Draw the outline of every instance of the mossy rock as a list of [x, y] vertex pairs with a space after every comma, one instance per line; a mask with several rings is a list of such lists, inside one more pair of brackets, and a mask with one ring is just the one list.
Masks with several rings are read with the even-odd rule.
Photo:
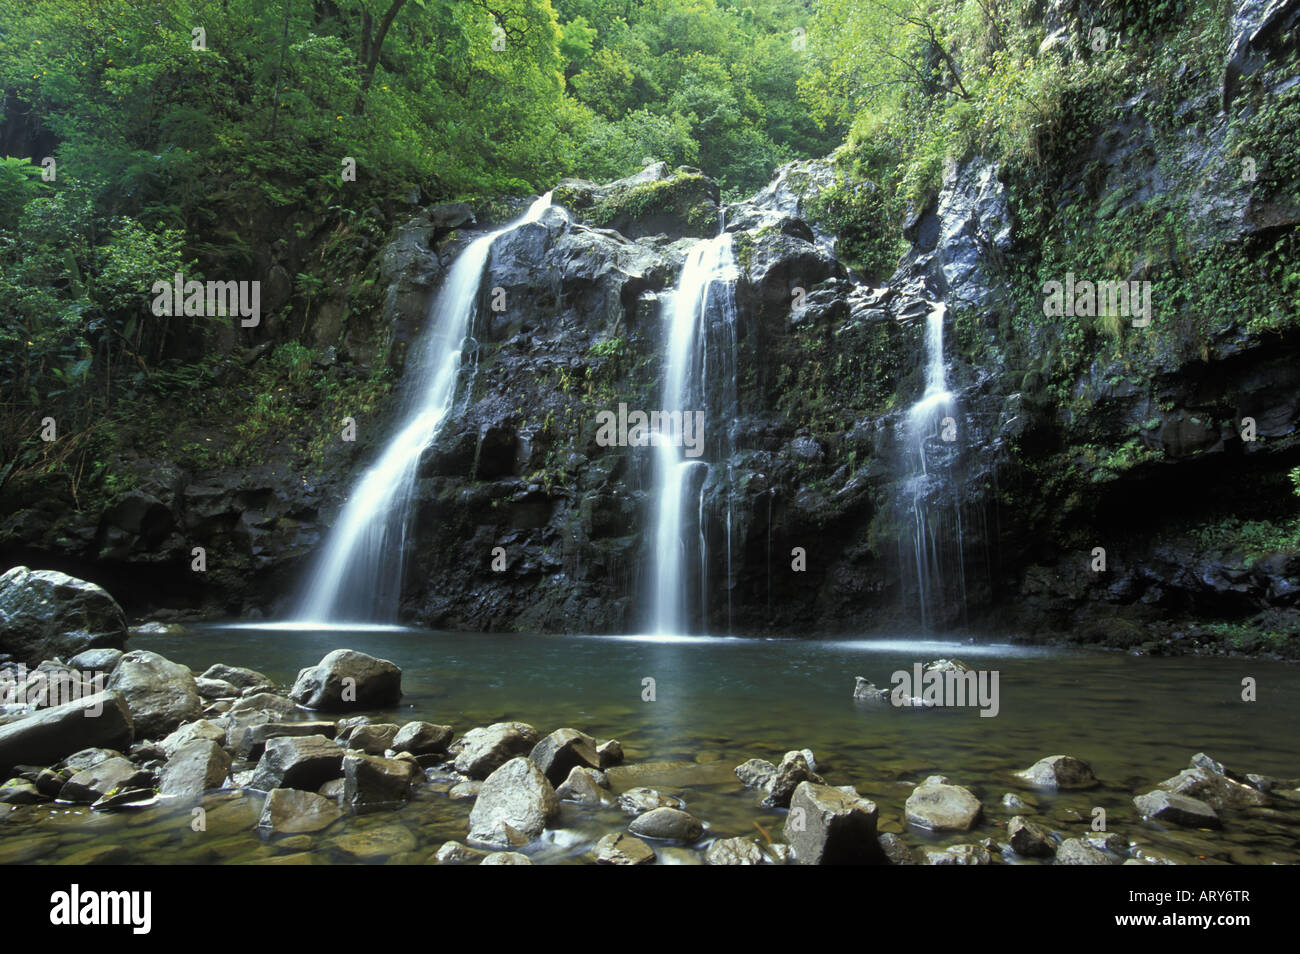
[[696, 170], [682, 167], [670, 174], [662, 165], [650, 166], [640, 174], [602, 186], [579, 180], [563, 180], [554, 190], [551, 200], [574, 215], [598, 226], [613, 229], [632, 239], [662, 234], [673, 240], [685, 237], [703, 238], [715, 235], [718, 229], [719, 189], [716, 183]]

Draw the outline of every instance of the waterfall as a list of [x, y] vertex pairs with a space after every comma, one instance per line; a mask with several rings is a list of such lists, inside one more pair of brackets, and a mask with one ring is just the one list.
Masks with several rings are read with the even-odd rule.
[[493, 241], [503, 234], [538, 220], [551, 205], [550, 192], [535, 201], [523, 216], [504, 227], [474, 240], [457, 257], [433, 304], [427, 326], [404, 375], [404, 390], [398, 427], [377, 461], [363, 474], [336, 521], [310, 575], [295, 614], [300, 620], [311, 622], [383, 622], [395, 620], [403, 576], [403, 562], [418, 463], [424, 451], [433, 443], [453, 406], [464, 341], [470, 330], [483, 274]]
[[932, 611], [954, 586], [961, 603], [965, 605], [965, 582], [962, 556], [963, 538], [959, 482], [953, 470], [956, 453], [956, 415], [952, 392], [948, 391], [943, 333], [946, 308], [942, 303], [933, 303], [927, 318], [925, 342], [925, 390], [920, 400], [909, 409], [904, 424], [904, 442], [907, 465], [902, 497], [910, 532], [904, 539], [902, 549], [904, 576], [914, 572], [923, 631], [929, 631]]
[[[737, 271], [729, 232], [693, 245], [684, 264], [669, 311], [662, 409], [669, 414], [704, 411], [707, 426], [715, 426], [719, 402], [709, 380], [714, 374], [728, 379], [734, 389], [734, 327], [736, 311], [734, 293]], [[652, 628], [657, 635], [676, 635], [686, 632], [695, 613], [707, 625], [707, 577], [708, 543], [705, 527], [704, 492], [710, 465], [702, 460], [686, 458], [683, 448], [665, 435], [655, 441], [655, 496], [657, 508], [653, 545]], [[698, 608], [688, 598], [688, 571], [693, 569], [699, 585]], [[711, 328], [710, 310], [716, 312], [719, 327]], [[730, 336], [730, 341], [717, 342], [720, 332]], [[725, 446], [725, 439], [709, 441], [712, 446]]]

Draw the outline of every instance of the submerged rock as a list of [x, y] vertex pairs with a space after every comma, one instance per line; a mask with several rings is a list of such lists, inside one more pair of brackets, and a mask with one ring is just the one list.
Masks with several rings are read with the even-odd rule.
[[434, 861], [438, 864], [447, 865], [459, 865], [468, 864], [479, 861], [488, 855], [487, 853], [467, 846], [454, 840], [446, 842], [439, 848], [434, 857]]
[[767, 862], [766, 856], [756, 841], [746, 836], [724, 839], [719, 839], [713, 842], [705, 852], [705, 863], [711, 865], [759, 865]]
[[312, 833], [323, 830], [342, 817], [342, 812], [333, 801], [318, 794], [295, 789], [279, 788], [269, 791], [256, 827], [280, 834]]
[[524, 854], [517, 852], [498, 851], [486, 855], [480, 863], [482, 865], [533, 865], [532, 861]]
[[604, 835], [596, 844], [593, 850], [593, 854], [598, 864], [615, 865], [636, 865], [652, 863], [656, 857], [655, 851], [645, 842], [630, 834], [621, 832]]

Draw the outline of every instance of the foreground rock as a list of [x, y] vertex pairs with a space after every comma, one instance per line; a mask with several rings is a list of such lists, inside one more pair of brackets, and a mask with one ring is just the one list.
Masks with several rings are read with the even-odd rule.
[[62, 787], [58, 796], [61, 800], [77, 803], [91, 803], [118, 789], [135, 789], [152, 786], [153, 776], [121, 757], [106, 760], [73, 775]]
[[1158, 788], [1201, 801], [1217, 811], [1232, 808], [1260, 806], [1268, 803], [1268, 797], [1258, 789], [1243, 783], [1240, 777], [1203, 753], [1199, 753], [1190, 760], [1189, 768], [1159, 784]]
[[479, 863], [484, 866], [493, 865], [533, 865], [532, 861], [524, 854], [517, 852], [498, 851], [489, 854]]
[[191, 799], [197, 799], [209, 790], [222, 787], [231, 770], [231, 758], [216, 742], [201, 737], [186, 743], [175, 750], [162, 771], [159, 787], [160, 794]]
[[914, 790], [905, 803], [905, 817], [910, 824], [933, 831], [963, 831], [971, 829], [979, 820], [982, 814], [982, 805], [973, 793], [963, 787], [950, 784], [940, 776], [933, 776]]
[[652, 863], [656, 857], [654, 850], [645, 842], [632, 835], [620, 832], [603, 836], [596, 844], [593, 851], [597, 864], [618, 865], [638, 865]]
[[311, 709], [330, 711], [343, 711], [384, 707], [398, 703], [401, 696], [401, 669], [391, 662], [349, 649], [339, 649], [329, 653], [314, 667], [303, 669], [299, 674], [290, 692], [290, 697], [299, 704]]
[[532, 761], [523, 757], [514, 757], [491, 773], [484, 782], [470, 814], [470, 844], [505, 848], [519, 846], [540, 835], [559, 812], [559, 801], [551, 784]]
[[439, 725], [415, 720], [402, 726], [392, 740], [392, 748], [399, 752], [408, 752], [417, 756], [445, 752], [454, 732], [451, 726]]
[[1185, 827], [1200, 828], [1221, 828], [1222, 823], [1214, 809], [1204, 802], [1182, 795], [1159, 789], [1133, 799], [1135, 805], [1144, 818]]
[[104, 648], [122, 650], [128, 636], [125, 616], [121, 608], [107, 592], [97, 585], [51, 570], [34, 570], [17, 565], [0, 576], [0, 651], [29, 666], [54, 658], [68, 659], [88, 650]]
[[201, 674], [201, 678], [223, 682], [232, 685], [242, 694], [250, 694], [275, 690], [275, 684], [270, 678], [261, 673], [251, 669], [220, 664], [214, 664]]
[[324, 783], [341, 775], [344, 751], [332, 741], [322, 736], [309, 736], [300, 738], [286, 737], [269, 739], [249, 786], [265, 792], [276, 788], [296, 788], [315, 792]]
[[819, 785], [824, 784], [824, 779], [813, 771], [806, 756], [803, 751], [790, 751], [785, 754], [780, 764], [765, 785], [766, 794], [763, 800], [764, 805], [778, 807], [788, 806], [796, 788], [803, 782], [811, 782]]
[[481, 728], [471, 729], [456, 745], [455, 769], [462, 774], [481, 779], [486, 777], [509, 760], [519, 755], [527, 755], [538, 742], [538, 732], [533, 726], [517, 722], [504, 722]]
[[318, 794], [294, 789], [273, 789], [268, 793], [257, 827], [281, 834], [293, 834], [312, 833], [323, 830], [343, 816], [341, 810], [330, 800]]
[[704, 826], [697, 818], [682, 810], [669, 807], [660, 807], [638, 816], [629, 824], [629, 830], [637, 836], [688, 843], [698, 840], [704, 831]]
[[1108, 865], [1112, 863], [1105, 853], [1080, 838], [1068, 838], [1063, 841], [1055, 852], [1055, 864], [1062, 865]]
[[109, 682], [108, 688], [123, 693], [131, 712], [136, 739], [162, 739], [184, 723], [198, 720], [203, 714], [203, 704], [194, 678], [189, 669], [150, 651], [134, 650], [123, 655]]
[[878, 863], [883, 859], [877, 839], [877, 806], [872, 802], [838, 788], [810, 782], [803, 782], [798, 785], [790, 802], [790, 811], [784, 826], [785, 839], [792, 849], [796, 863], [803, 865], [824, 865]]
[[953, 846], [943, 850], [929, 849], [924, 850], [924, 863], [928, 865], [946, 866], [950, 865], [963, 866], [980, 866], [993, 864], [993, 855], [984, 845], [962, 844]]
[[357, 814], [400, 807], [409, 797], [412, 788], [420, 774], [417, 766], [411, 761], [385, 758], [353, 752], [343, 758], [344, 786], [343, 804]]
[[1055, 854], [1056, 847], [1048, 830], [1022, 816], [1016, 815], [1007, 822], [1007, 835], [1010, 846], [1017, 854], [1027, 857], [1049, 857]]
[[569, 777], [556, 789], [557, 797], [561, 800], [588, 806], [600, 806], [610, 799], [605, 789], [609, 786], [607, 778], [600, 771], [576, 765], [570, 772]]
[[1015, 774], [1033, 786], [1048, 790], [1080, 790], [1094, 788], [1099, 784], [1089, 763], [1067, 755], [1055, 755], [1040, 760], [1028, 769]]
[[113, 691], [107, 691], [59, 706], [39, 710], [14, 722], [0, 726], [0, 767], [22, 764], [49, 765], [83, 749], [97, 747], [125, 750], [131, 744], [134, 735], [131, 713], [124, 694]]
[[759, 865], [765, 863], [765, 857], [761, 848], [753, 839], [745, 837], [737, 837], [726, 839], [718, 839], [711, 844], [705, 854], [705, 862], [709, 865]]
[[670, 796], [666, 796], [653, 789], [645, 787], [638, 787], [626, 791], [620, 794], [617, 800], [619, 808], [627, 815], [636, 816], [662, 807], [679, 808], [684, 804], [677, 798]]
[[601, 759], [596, 746], [596, 740], [582, 732], [571, 728], [563, 728], [555, 731], [540, 740], [528, 755], [553, 785], [559, 785], [566, 779], [573, 768], [580, 766], [599, 770], [601, 766]]

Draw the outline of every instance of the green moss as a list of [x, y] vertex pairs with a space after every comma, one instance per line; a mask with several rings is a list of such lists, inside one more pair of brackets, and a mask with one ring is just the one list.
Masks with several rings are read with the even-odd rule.
[[716, 230], [717, 208], [713, 198], [714, 185], [700, 173], [678, 172], [669, 178], [618, 189], [596, 203], [589, 213], [591, 220], [599, 225], [619, 228], [650, 215], [674, 215], [699, 234], [708, 234]]

